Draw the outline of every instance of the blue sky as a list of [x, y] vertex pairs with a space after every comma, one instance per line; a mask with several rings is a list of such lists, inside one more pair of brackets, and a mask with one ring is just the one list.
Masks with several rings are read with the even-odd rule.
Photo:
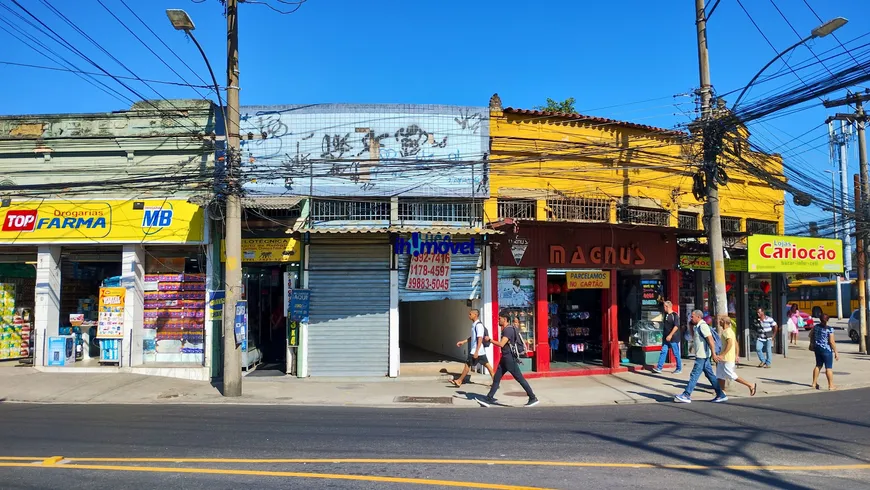
[[[484, 0], [439, 2], [331, 0], [308, 0], [295, 14], [282, 15], [261, 4], [242, 4], [240, 16], [241, 97], [243, 105], [333, 102], [430, 103], [485, 106], [493, 93], [498, 92], [506, 106], [531, 108], [547, 99], [577, 98], [576, 108], [584, 113], [668, 127], [689, 121], [695, 107], [691, 92], [699, 85], [693, 2], [625, 0], [621, 2]], [[19, 0], [27, 9], [110, 73], [175, 82], [182, 80], [145, 47], [101, 5], [100, 1], [190, 83], [203, 83], [174, 56], [180, 57], [205, 80], [209, 78], [195, 46], [171, 27], [164, 12], [167, 7], [187, 9], [197, 26], [195, 33], [210, 58], [220, 83], [225, 80], [225, 21], [219, 0], [125, 1], [176, 55], [171, 54], [119, 0]], [[0, 114], [110, 111], [129, 107], [130, 101], [110, 96], [70, 73], [0, 64], [5, 89], [0, 94]], [[776, 52], [767, 43], [735, 0], [722, 0], [708, 24], [713, 85], [720, 94], [742, 87]], [[830, 112], [817, 103], [813, 108], [751, 127], [760, 144], [769, 148], [811, 131], [779, 149], [815, 174], [830, 167], [822, 122]], [[836, 33], [843, 43], [867, 33], [870, 4], [861, 0], [834, 1], [806, 0], [824, 20], [843, 15], [852, 21]], [[741, 0], [774, 47], [781, 50], [799, 39], [769, 0]], [[58, 66], [18, 40], [23, 35], [0, 22], [4, 50], [0, 62]], [[775, 0], [778, 7], [802, 36], [820, 23], [803, 0]], [[85, 71], [99, 71], [77, 55], [33, 30], [3, 8], [0, 15]], [[190, 88], [129, 81], [129, 86], [148, 98], [200, 97]], [[76, 32], [46, 6], [53, 5], [125, 67]], [[789, 205], [788, 221], [817, 219], [819, 212]], [[830, 36], [809, 45], [818, 53], [838, 47], [837, 41]], [[813, 57], [809, 50], [800, 47], [789, 60], [792, 64]], [[139, 98], [109, 79], [100, 78], [128, 98]], [[10, 0], [0, 3], [25, 16]], [[278, 8], [292, 8], [273, 0], [263, 0]], [[849, 170], [858, 171], [854, 150]], [[788, 74], [781, 82], [795, 80]], [[770, 67], [774, 74], [782, 65]]]

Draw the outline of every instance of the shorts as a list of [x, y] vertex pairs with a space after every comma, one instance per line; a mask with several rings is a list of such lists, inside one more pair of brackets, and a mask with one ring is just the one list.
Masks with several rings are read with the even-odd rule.
[[833, 361], [834, 357], [832, 351], [820, 350], [817, 346], [815, 352], [816, 363], [816, 367], [820, 368], [824, 367], [830, 371], [833, 367]]
[[474, 367], [478, 365], [484, 365], [489, 364], [488, 358], [484, 353], [479, 354], [477, 359], [474, 359], [473, 354], [469, 354], [466, 361], [466, 365], [470, 367]]
[[727, 380], [737, 380], [738, 376], [736, 372], [736, 366], [734, 362], [719, 362], [717, 365], [717, 378]]

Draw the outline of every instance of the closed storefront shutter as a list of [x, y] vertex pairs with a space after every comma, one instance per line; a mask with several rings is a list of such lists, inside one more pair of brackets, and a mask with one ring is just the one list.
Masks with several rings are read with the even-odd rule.
[[[476, 254], [451, 254], [450, 267], [450, 291], [422, 291], [406, 289], [412, 254], [401, 254], [398, 258], [398, 269], [399, 297], [400, 301], [415, 301], [462, 300], [479, 299], [481, 295], [481, 271], [483, 267], [481, 248], [478, 244], [475, 248]], [[453, 237], [457, 241], [467, 241], [471, 237]], [[479, 236], [475, 242], [481, 244]]]
[[308, 350], [308, 368], [311, 376], [387, 376], [389, 368], [390, 248], [385, 236], [383, 240], [362, 241], [358, 238], [324, 241], [313, 238], [309, 250], [309, 288], [311, 292]]

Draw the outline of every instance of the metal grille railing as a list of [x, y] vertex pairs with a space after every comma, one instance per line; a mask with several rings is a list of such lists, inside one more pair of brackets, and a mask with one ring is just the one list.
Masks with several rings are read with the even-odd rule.
[[721, 228], [723, 232], [740, 233], [740, 218], [735, 217], [731, 217], [721, 216]]
[[698, 214], [694, 213], [684, 213], [680, 212], [682, 213], [678, 213], [678, 228], [688, 230], [695, 230], [699, 229], [699, 218]]
[[456, 202], [409, 200], [399, 200], [398, 218], [402, 221], [428, 221], [478, 223], [482, 222], [483, 210], [483, 202]]
[[666, 227], [670, 225], [670, 212], [666, 210], [624, 206], [620, 208], [620, 221], [626, 223], [648, 225]]
[[497, 210], [499, 219], [511, 218], [513, 219], [532, 220], [536, 220], [536, 201], [527, 199], [497, 199]]
[[313, 200], [311, 217], [315, 221], [343, 221], [347, 220], [366, 221], [388, 221], [390, 218], [390, 203], [383, 201], [354, 201], [332, 200]]
[[769, 221], [753, 219], [747, 219], [747, 232], [754, 234], [758, 234], [777, 235], [777, 222], [773, 222]]
[[557, 221], [584, 221], [607, 222], [610, 220], [610, 201], [607, 199], [583, 197], [564, 197], [547, 199], [547, 206], [551, 219]]

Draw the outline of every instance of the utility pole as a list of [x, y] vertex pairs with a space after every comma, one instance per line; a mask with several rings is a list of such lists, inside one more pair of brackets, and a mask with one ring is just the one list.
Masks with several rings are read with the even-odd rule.
[[[866, 355], [866, 347], [865, 336], [867, 332], [866, 297], [865, 283], [866, 279], [864, 267], [866, 263], [864, 252], [864, 241], [862, 236], [864, 227], [859, 219], [856, 219], [856, 245], [858, 268], [859, 317], [860, 327], [859, 352]], [[860, 215], [863, 204], [861, 194], [861, 188], [858, 175], [854, 175], [855, 199], [855, 208], [856, 216]]]
[[236, 306], [242, 292], [241, 235], [241, 190], [237, 176], [240, 159], [239, 129], [240, 123], [239, 94], [238, 43], [238, 0], [226, 0], [227, 36], [227, 147], [226, 169], [228, 180], [226, 201], [225, 236], [226, 248], [225, 277], [225, 300], [223, 324], [223, 395], [230, 397], [242, 396], [241, 360], [240, 345], [236, 342], [235, 331]]
[[839, 149], [839, 162], [841, 185], [841, 204], [842, 222], [844, 225], [844, 255], [845, 273], [847, 281], [853, 267], [852, 260], [852, 253], [850, 228], [846, 214], [846, 209], [849, 195], [848, 186], [848, 141], [851, 135], [851, 125], [840, 119], [840, 136], [837, 141]]
[[[720, 207], [717, 179], [717, 164], [715, 160], [709, 162], [706, 156], [703, 163], [706, 173], [706, 189], [707, 203], [705, 207], [706, 215], [706, 225], [710, 252], [712, 281], [715, 290], [714, 303], [714, 309], [717, 320], [719, 316], [728, 314], [725, 278], [724, 247], [722, 237]], [[712, 143], [712, 139], [716, 136], [710, 134], [709, 125], [713, 118], [712, 109], [712, 86], [710, 77], [709, 56], [707, 44], [705, 0], [695, 0], [700, 84], [701, 110], [701, 116], [703, 132], [703, 148], [705, 156]]]
[[870, 171], [868, 167], [865, 128], [866, 116], [863, 105], [863, 101], [870, 101], [870, 91], [866, 91], [862, 94], [849, 94], [844, 99], [824, 101], [823, 105], [828, 108], [854, 104], [856, 109], [855, 114], [836, 114], [833, 119], [856, 122], [859, 150], [860, 184], [860, 190], [856, 190], [855, 198], [856, 206], [856, 237], [858, 241], [858, 247], [857, 252], [859, 273], [860, 327], [859, 351], [863, 354], [867, 353], [866, 338], [868, 330], [866, 312], [867, 287], [866, 283], [868, 262], [865, 256], [865, 249], [868, 245], [867, 226], [870, 215]]

